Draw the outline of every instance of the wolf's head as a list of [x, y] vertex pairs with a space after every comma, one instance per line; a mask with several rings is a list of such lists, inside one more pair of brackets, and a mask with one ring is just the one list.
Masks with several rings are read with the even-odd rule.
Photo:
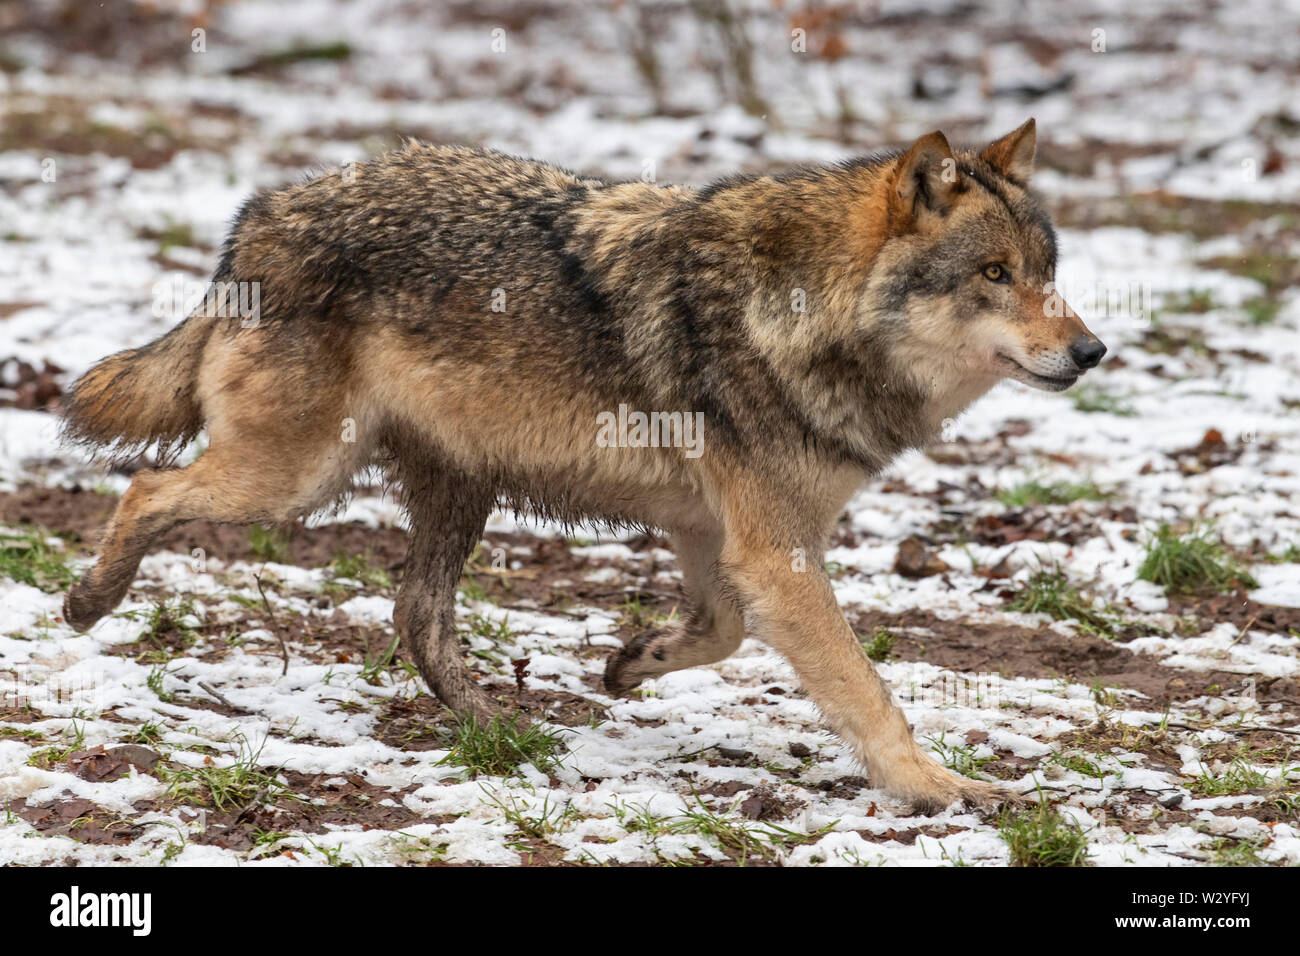
[[1000, 378], [1011, 378], [1047, 391], [1062, 391], [1099, 362], [1106, 349], [1055, 290], [1056, 238], [1049, 218], [1027, 189], [1035, 150], [1035, 125], [1033, 120], [979, 151], [953, 151], [941, 131], [924, 135], [891, 164], [886, 233], [872, 272], [868, 301], [876, 319], [889, 324], [894, 354], [944, 392], [981, 391]]

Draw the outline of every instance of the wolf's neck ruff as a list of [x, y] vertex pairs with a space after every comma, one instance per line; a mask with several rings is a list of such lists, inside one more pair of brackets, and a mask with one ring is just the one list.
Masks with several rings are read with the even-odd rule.
[[[945, 415], [928, 415], [929, 389], [893, 364], [891, 322], [872, 320], [863, 303], [875, 253], [887, 229], [883, 212], [871, 219], [889, 185], [890, 156], [773, 177], [733, 178], [696, 193], [634, 186], [588, 187], [559, 224], [582, 263], [582, 281], [608, 305], [601, 318], [612, 326], [607, 336], [621, 342], [633, 380], [646, 389], [652, 407], [685, 407], [704, 412], [712, 440], [744, 445], [756, 441], [800, 441], [810, 452], [875, 473], [901, 451], [927, 441]], [[627, 203], [634, 190], [655, 198], [640, 200], [634, 225], [611, 212]]]
[[[681, 190], [631, 231], [625, 222], [575, 214], [587, 224], [573, 229], [570, 241], [587, 252], [584, 276], [612, 306], [606, 318], [616, 326], [632, 367], [660, 404], [682, 403], [704, 411], [714, 437], [739, 443], [798, 438], [807, 451], [824, 456], [831, 465], [851, 464], [873, 474], [899, 453], [931, 439], [945, 419], [979, 396], [936, 396], [931, 385], [895, 361], [900, 316], [878, 310], [865, 302], [876, 255], [889, 228], [886, 193], [891, 188], [892, 156], [770, 177], [734, 177], [694, 194]], [[601, 188], [592, 188], [585, 201], [592, 206], [604, 206]]]

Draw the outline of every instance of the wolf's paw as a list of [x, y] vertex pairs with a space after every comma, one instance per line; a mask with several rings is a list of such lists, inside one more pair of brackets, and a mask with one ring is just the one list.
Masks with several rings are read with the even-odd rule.
[[928, 760], [929, 766], [924, 766], [905, 784], [897, 783], [886, 788], [906, 800], [915, 814], [933, 815], [956, 803], [972, 809], [987, 810], [1023, 805], [1027, 802], [1023, 796], [994, 783], [970, 779], [951, 772]]
[[967, 780], [958, 786], [955, 801], [971, 809], [988, 810], [995, 810], [1005, 807], [1021, 806], [1027, 802], [1020, 794], [997, 784], [973, 780]]
[[604, 688], [612, 695], [621, 696], [627, 694], [645, 680], [664, 672], [663, 668], [657, 669], [648, 665], [648, 660], [653, 654], [655, 638], [661, 635], [664, 631], [657, 629], [639, 635], [608, 659], [604, 675]]
[[608, 658], [603, 678], [603, 684], [606, 691], [615, 696], [622, 696], [627, 694], [641, 682], [641, 678], [633, 676], [636, 660], [635, 656], [630, 659], [628, 653], [633, 645], [629, 645]]
[[65, 596], [63, 604], [63, 618], [76, 632], [84, 632], [88, 630], [111, 610], [113, 605], [109, 603], [102, 594], [98, 593], [87, 583], [87, 579], [83, 579], [72, 586]]

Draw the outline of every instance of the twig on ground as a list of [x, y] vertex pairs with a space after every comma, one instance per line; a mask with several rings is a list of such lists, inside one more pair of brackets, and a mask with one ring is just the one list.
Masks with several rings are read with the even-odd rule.
[[254, 577], [260, 596], [274, 627], [274, 632], [280, 645], [283, 660], [282, 677], [287, 674], [289, 663], [289, 653], [286, 641], [283, 636], [280, 623], [271, 605], [264, 589], [262, 579], [258, 573]]
[[1213, 730], [1235, 734], [1245, 734], [1257, 732], [1270, 732], [1285, 735], [1300, 736], [1300, 730], [1265, 726], [1243, 727], [1228, 727], [1211, 725], [1203, 727], [1198, 727], [1188, 724], [1172, 722], [1167, 722], [1166, 727], [1186, 730], [1194, 732], [1203, 732]]
[[197, 686], [223, 704], [229, 708], [239, 713], [246, 714], [252, 713], [249, 710], [234, 704], [227, 698], [208, 683], [204, 681], [196, 681]]

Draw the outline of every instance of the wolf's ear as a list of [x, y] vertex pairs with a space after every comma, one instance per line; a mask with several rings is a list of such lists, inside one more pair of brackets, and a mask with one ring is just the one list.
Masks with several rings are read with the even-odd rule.
[[987, 146], [979, 155], [1007, 178], [1021, 185], [1027, 184], [1031, 175], [1036, 146], [1036, 126], [1035, 119], [1031, 118], [1017, 129]]
[[895, 185], [898, 209], [907, 218], [918, 219], [928, 214], [946, 216], [962, 186], [956, 160], [944, 134], [936, 130], [918, 139], [899, 160]]

